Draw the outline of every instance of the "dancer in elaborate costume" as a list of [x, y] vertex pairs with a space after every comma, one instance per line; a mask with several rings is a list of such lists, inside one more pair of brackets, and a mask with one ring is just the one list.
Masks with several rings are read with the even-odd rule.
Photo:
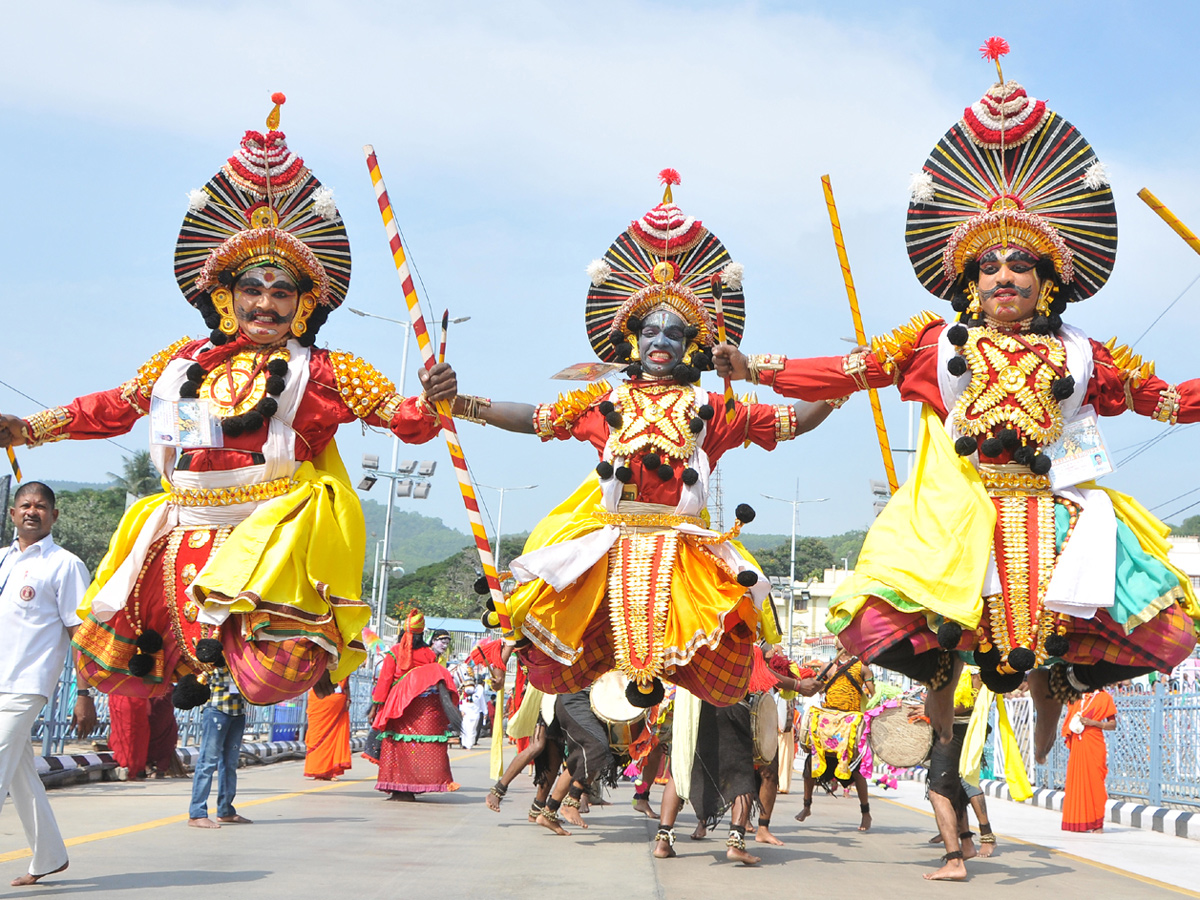
[[[664, 678], [720, 706], [736, 702], [746, 693], [752, 649], [769, 583], [733, 539], [741, 525], [723, 535], [705, 525], [709, 475], [727, 450], [752, 442], [768, 450], [818, 425], [831, 410], [826, 403], [779, 406], [727, 400], [696, 386], [701, 372], [711, 367], [710, 349], [718, 337], [713, 290], [723, 294], [723, 312], [731, 341], [739, 340], [743, 321], [742, 271], [715, 236], [672, 202], [673, 170], [664, 170], [665, 199], [618, 237], [605, 256], [588, 267], [593, 286], [587, 296], [587, 330], [592, 346], [601, 360], [627, 362], [628, 379], [613, 389], [606, 381], [537, 406], [460, 395], [454, 409], [457, 416], [548, 439], [591, 442], [602, 458], [594, 473], [537, 527], [511, 569], [521, 585], [508, 600], [510, 617], [534, 686], [556, 694], [578, 691], [612, 668], [620, 669], [639, 689], [638, 706], [649, 707], [662, 697]], [[754, 511], [742, 504], [738, 523], [749, 521]]]
[[352, 354], [313, 348], [316, 332], [345, 297], [351, 273], [347, 234], [329, 189], [321, 185], [277, 129], [283, 94], [276, 94], [265, 134], [247, 130], [236, 152], [204, 187], [192, 191], [175, 252], [175, 275], [186, 300], [201, 313], [212, 334], [207, 339], [182, 338], [151, 358], [125, 384], [28, 417], [0, 416], [0, 445], [40, 444], [66, 439], [95, 439], [124, 434], [143, 416], [151, 415], [151, 456], [170, 488], [133, 505], [123, 518], [79, 612], [85, 621], [75, 636], [83, 678], [105, 692], [149, 698], [165, 694], [174, 682], [176, 705], [187, 708], [206, 702], [208, 689], [198, 680], [224, 657], [240, 694], [251, 703], [267, 704], [301, 695], [319, 683], [329, 691], [365, 658], [360, 633], [371, 612], [359, 598], [365, 538], [361, 508], [332, 440], [338, 425], [358, 420], [418, 444], [439, 433], [431, 402], [455, 395], [453, 372], [444, 366], [422, 374], [426, 397], [403, 399], [385, 376]]
[[388, 800], [413, 801], [418, 793], [455, 791], [460, 786], [453, 781], [448, 756], [448, 741], [462, 727], [457, 709], [458, 699], [452, 674], [437, 661], [439, 648], [427, 645], [423, 638], [425, 624], [423, 615], [415, 609], [408, 614], [400, 641], [385, 655], [372, 696], [371, 719], [382, 740], [376, 789], [390, 793]]
[[[1036, 753], [1042, 759], [1053, 742], [1061, 704], [1077, 694], [1139, 673], [1172, 668], [1192, 651], [1200, 610], [1188, 579], [1167, 561], [1166, 528], [1130, 497], [1077, 479], [1051, 459], [1084, 444], [1100, 416], [1132, 411], [1170, 424], [1200, 420], [1200, 383], [1167, 384], [1125, 346], [1098, 343], [1060, 319], [1069, 302], [1085, 301], [1107, 281], [1117, 250], [1115, 208], [1105, 168], [1075, 127], [1003, 76], [940, 141], [912, 186], [906, 241], [917, 276], [932, 294], [950, 300], [960, 322], [951, 325], [929, 312], [849, 356], [812, 359], [744, 356], [732, 347], [717, 348], [717, 371], [769, 385], [785, 396], [817, 400], [895, 383], [903, 399], [924, 403], [917, 467], [871, 528], [856, 570], [832, 598], [828, 625], [857, 656], [930, 684], [927, 712], [939, 736], [932, 753], [931, 792], [949, 859], [931, 878], [965, 879], [953, 805], [946, 797], [962, 793], [952, 732], [953, 694], [961, 661], [947, 651], [973, 652], [985, 686], [999, 693], [1013, 690], [1027, 674], [1037, 708]], [[983, 49], [998, 64], [1008, 44], [995, 37]]]
[[811, 814], [814, 786], [818, 783], [832, 794], [837, 783], [855, 786], [860, 803], [861, 819], [858, 830], [864, 832], [870, 829], [872, 823], [867, 782], [860, 766], [863, 750], [862, 733], [865, 717], [866, 702], [874, 692], [874, 680], [869, 668], [858, 657], [850, 654], [839, 641], [838, 655], [817, 674], [815, 679], [823, 685], [825, 695], [822, 703], [809, 709], [802, 727], [802, 742], [808, 753], [804, 768], [804, 786], [803, 809], [796, 816], [797, 821], [805, 821]]

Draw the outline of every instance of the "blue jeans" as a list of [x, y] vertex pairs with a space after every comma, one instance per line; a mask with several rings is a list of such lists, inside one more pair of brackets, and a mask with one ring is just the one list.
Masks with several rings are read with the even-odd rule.
[[214, 772], [218, 772], [217, 816], [222, 818], [236, 815], [232, 801], [236, 792], [237, 767], [245, 724], [245, 715], [231, 716], [210, 707], [203, 710], [200, 750], [194, 772], [189, 817], [195, 819], [208, 817], [208, 803]]

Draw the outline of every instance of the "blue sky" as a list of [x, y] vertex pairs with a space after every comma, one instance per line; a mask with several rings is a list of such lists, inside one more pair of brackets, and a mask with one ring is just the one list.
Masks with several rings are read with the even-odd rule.
[[[348, 304], [400, 319], [404, 311], [360, 149], [373, 142], [433, 310], [473, 317], [450, 334], [448, 354], [465, 392], [533, 402], [551, 400], [563, 385], [548, 376], [591, 356], [583, 329], [584, 270], [627, 224], [659, 201], [658, 169], [671, 165], [683, 174], [674, 199], [713, 230], [746, 268], [747, 351], [810, 355], [842, 353], [851, 327], [821, 198], [819, 175], [831, 174], [868, 333], [888, 331], [922, 309], [944, 310], [914, 280], [902, 238], [908, 180], [941, 135], [995, 78], [975, 48], [993, 33], [1011, 41], [1004, 72], [1079, 127], [1111, 170], [1121, 229], [1117, 268], [1107, 288], [1066, 317], [1094, 337], [1132, 342], [1200, 272], [1200, 260], [1135, 198], [1144, 185], [1200, 231], [1194, 45], [1200, 7], [1182, 3], [550, 3], [230, 3], [135, 2], [27, 4], [5, 11], [9, 43], [0, 65], [5, 213], [0, 222], [1, 379], [50, 405], [125, 381], [149, 355], [203, 325], [173, 284], [170, 257], [189, 191], [213, 175], [247, 128], [261, 128], [275, 89], [289, 94], [281, 122], [291, 146], [334, 192], [351, 236], [355, 268]], [[756, 448], [728, 455], [722, 465], [727, 504], [748, 501], [760, 510], [753, 531], [787, 532], [790, 511], [761, 493], [830, 499], [801, 508], [800, 533], [827, 534], [865, 526], [872, 519], [868, 480], [883, 477], [866, 398], [858, 396], [815, 432], [768, 455]], [[463, 423], [462, 442], [477, 479], [491, 485], [540, 485], [505, 497], [504, 530], [527, 529], [595, 464], [588, 446], [552, 444]], [[1200, 496], [1171, 500], [1200, 484], [1192, 459], [1200, 431], [1179, 431], [1106, 479], [1166, 515]], [[1136, 346], [1170, 382], [1196, 375], [1199, 286], [1183, 298]], [[22, 452], [27, 477], [98, 481], [119, 468], [123, 450], [111, 444], [80, 441]], [[357, 352], [399, 382], [401, 332], [342, 311], [320, 332], [323, 344]], [[399, 503], [466, 529], [443, 442], [402, 453], [439, 460], [444, 471], [428, 500]], [[1128, 416], [1103, 423], [1115, 456], [1161, 432], [1162, 425]], [[353, 473], [363, 452], [390, 454], [389, 438], [347, 426], [338, 442]], [[907, 409], [884, 394], [894, 444], [904, 447]], [[0, 410], [27, 415], [38, 407], [0, 385]], [[139, 449], [147, 440], [143, 425], [120, 443]], [[495, 493], [480, 496], [495, 513]]]

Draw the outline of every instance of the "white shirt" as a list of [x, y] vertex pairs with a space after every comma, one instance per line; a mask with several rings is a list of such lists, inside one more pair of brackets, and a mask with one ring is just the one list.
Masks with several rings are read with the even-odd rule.
[[70, 645], [68, 628], [82, 624], [76, 612], [90, 581], [88, 570], [78, 557], [55, 544], [50, 534], [21, 552], [17, 540], [0, 555], [0, 693], [35, 694], [50, 698], [63, 670]]

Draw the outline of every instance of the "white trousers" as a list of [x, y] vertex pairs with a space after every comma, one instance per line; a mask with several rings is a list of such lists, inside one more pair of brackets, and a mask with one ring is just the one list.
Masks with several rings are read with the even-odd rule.
[[43, 695], [0, 693], [0, 807], [4, 798], [11, 796], [33, 854], [28, 871], [31, 875], [41, 876], [56, 870], [67, 862], [68, 854], [47, 797], [46, 791], [36, 771], [30, 731], [47, 700]]

